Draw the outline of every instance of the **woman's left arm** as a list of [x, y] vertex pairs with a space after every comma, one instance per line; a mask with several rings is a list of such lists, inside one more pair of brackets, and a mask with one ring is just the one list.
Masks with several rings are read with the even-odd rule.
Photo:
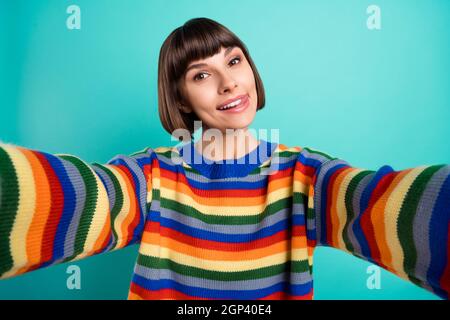
[[449, 237], [450, 209], [450, 165], [423, 166], [397, 171], [389, 166], [383, 166], [376, 171], [354, 168], [345, 161], [327, 156], [313, 171], [308, 202], [309, 217], [313, 217], [312, 228], [308, 232], [316, 245], [328, 246], [340, 249], [373, 263], [415, 284], [430, 291], [444, 299], [449, 299], [450, 284]]

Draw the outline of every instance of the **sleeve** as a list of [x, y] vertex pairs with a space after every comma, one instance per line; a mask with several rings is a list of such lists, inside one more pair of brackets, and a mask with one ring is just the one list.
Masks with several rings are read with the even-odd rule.
[[449, 299], [450, 280], [449, 241], [450, 207], [450, 165], [441, 165], [421, 166], [398, 171], [387, 165], [381, 167], [375, 171], [353, 167], [347, 162], [313, 150], [309, 149], [303, 152], [303, 162], [309, 169], [309, 173], [312, 178], [308, 198], [308, 205], [310, 230], [306, 233], [313, 245], [334, 247], [375, 264], [445, 299]]
[[37, 269], [64, 262], [77, 260], [97, 254], [125, 247], [140, 241], [148, 208], [152, 198], [151, 168], [154, 157], [154, 149], [148, 148], [129, 156], [117, 155], [104, 165], [96, 163], [89, 164], [72, 155], [60, 154], [54, 155], [10, 144], [0, 143], [0, 279], [16, 276]]

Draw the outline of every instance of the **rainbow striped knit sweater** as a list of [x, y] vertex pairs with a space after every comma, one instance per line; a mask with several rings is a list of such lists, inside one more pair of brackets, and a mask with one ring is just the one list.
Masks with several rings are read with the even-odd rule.
[[449, 236], [450, 196], [450, 165], [423, 166], [399, 171], [385, 165], [376, 171], [354, 168], [346, 162], [310, 148], [292, 147], [261, 140], [258, 147], [233, 163], [211, 162], [198, 153], [192, 142], [174, 147], [148, 148], [130, 155], [118, 155], [105, 164], [89, 164], [74, 156], [66, 154], [50, 154], [10, 144], [0, 144], [0, 278], [7, 278], [40, 268], [118, 249], [139, 243], [139, 250], [128, 295], [130, 299], [313, 299], [313, 251], [319, 245], [334, 247], [371, 262], [448, 300], [450, 287]]

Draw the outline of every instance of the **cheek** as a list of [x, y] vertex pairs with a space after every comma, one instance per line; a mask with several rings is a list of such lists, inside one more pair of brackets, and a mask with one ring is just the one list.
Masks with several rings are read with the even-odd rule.
[[215, 103], [216, 101], [216, 90], [214, 86], [209, 84], [205, 84], [200, 87], [194, 88], [196, 89], [191, 90], [190, 95], [190, 100], [192, 104], [194, 109], [196, 109], [200, 111], [204, 109], [210, 109], [211, 105]]
[[247, 70], [246, 69], [245, 78], [245, 82], [248, 89], [255, 89], [256, 91], [256, 85], [255, 78], [253, 72], [253, 71], [250, 66], [249, 66]]

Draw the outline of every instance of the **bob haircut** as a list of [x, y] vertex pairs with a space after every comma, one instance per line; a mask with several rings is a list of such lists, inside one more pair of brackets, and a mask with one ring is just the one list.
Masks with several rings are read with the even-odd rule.
[[245, 45], [237, 36], [224, 26], [213, 20], [206, 18], [195, 18], [188, 21], [183, 25], [171, 32], [164, 42], [160, 50], [158, 69], [158, 106], [160, 119], [165, 130], [172, 134], [177, 129], [187, 129], [190, 133], [192, 141], [194, 130], [194, 120], [200, 120], [194, 112], [188, 113], [183, 112], [179, 107], [186, 103], [180, 88], [188, 65], [193, 61], [206, 58], [214, 55], [220, 52], [222, 46], [226, 48], [236, 46], [240, 48], [252, 68], [255, 80], [257, 96], [257, 111], [263, 108], [265, 104], [265, 93], [262, 81], [255, 65], [249, 54]]

